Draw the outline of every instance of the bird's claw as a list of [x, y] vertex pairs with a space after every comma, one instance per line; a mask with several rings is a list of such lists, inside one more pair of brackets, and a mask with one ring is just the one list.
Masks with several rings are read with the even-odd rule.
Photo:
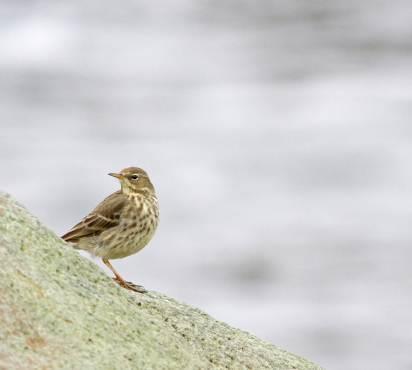
[[114, 278], [112, 279], [122, 287], [136, 292], [142, 293], [146, 293], [147, 291], [143, 286], [135, 284], [134, 283], [118, 279], [119, 278]]

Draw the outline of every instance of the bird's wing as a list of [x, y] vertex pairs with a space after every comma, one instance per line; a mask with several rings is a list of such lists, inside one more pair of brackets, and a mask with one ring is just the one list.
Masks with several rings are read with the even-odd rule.
[[71, 230], [61, 237], [66, 241], [76, 243], [80, 238], [100, 235], [103, 231], [116, 226], [119, 224], [120, 215], [126, 202], [126, 197], [119, 191], [112, 194], [106, 198], [88, 215], [80, 222], [74, 226]]

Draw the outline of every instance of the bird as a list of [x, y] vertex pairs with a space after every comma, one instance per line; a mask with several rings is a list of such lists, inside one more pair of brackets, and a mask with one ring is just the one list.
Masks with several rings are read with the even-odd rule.
[[128, 167], [117, 173], [108, 173], [120, 181], [121, 189], [108, 196], [91, 212], [60, 238], [70, 243], [77, 249], [85, 250], [102, 259], [103, 263], [113, 272], [114, 276], [113, 280], [122, 287], [136, 292], [143, 293], [147, 292], [144, 287], [125, 280], [113, 267], [109, 260], [127, 257], [138, 252], [147, 245], [155, 233], [159, 220], [159, 207], [155, 189], [146, 171], [138, 167]]

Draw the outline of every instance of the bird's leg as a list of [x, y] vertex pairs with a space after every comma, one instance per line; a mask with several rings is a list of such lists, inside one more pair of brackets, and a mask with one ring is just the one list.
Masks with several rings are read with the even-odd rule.
[[107, 259], [103, 258], [102, 260], [105, 265], [112, 271], [116, 278], [116, 280], [120, 281], [125, 282], [125, 281], [115, 269]]
[[112, 279], [116, 282], [121, 286], [127, 289], [135, 291], [140, 293], [144, 293], [147, 292], [145, 288], [143, 286], [137, 285], [131, 282], [125, 281], [121, 276], [115, 269], [111, 264], [108, 259], [102, 258], [103, 263], [112, 271], [115, 276], [116, 277]]

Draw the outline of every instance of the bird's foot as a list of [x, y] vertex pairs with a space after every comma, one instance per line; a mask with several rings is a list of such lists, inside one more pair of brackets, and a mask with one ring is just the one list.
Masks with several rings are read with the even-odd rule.
[[115, 278], [112, 279], [122, 287], [136, 292], [142, 293], [146, 293], [147, 291], [143, 286], [135, 284], [131, 282], [126, 281], [115, 277]]

